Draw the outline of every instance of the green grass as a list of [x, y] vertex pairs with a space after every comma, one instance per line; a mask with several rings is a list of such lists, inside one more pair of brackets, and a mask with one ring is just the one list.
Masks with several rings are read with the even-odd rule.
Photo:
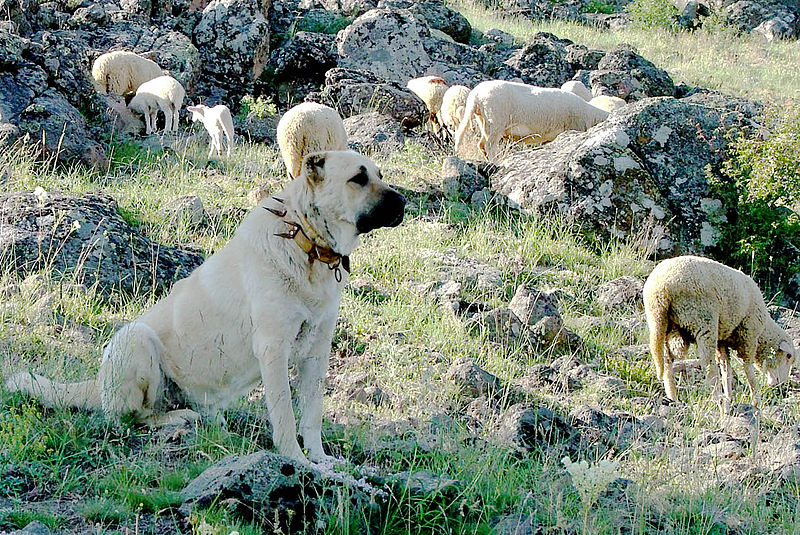
[[800, 49], [795, 41], [783, 41], [767, 43], [757, 35], [739, 35], [730, 28], [720, 25], [690, 33], [655, 27], [644, 30], [634, 27], [611, 32], [576, 23], [557, 20], [533, 22], [523, 18], [506, 16], [500, 11], [490, 10], [470, 0], [452, 0], [449, 4], [466, 16], [473, 26], [482, 31], [492, 28], [499, 28], [513, 35], [519, 42], [524, 43], [537, 32], [544, 31], [589, 47], [607, 50], [621, 43], [632, 44], [640, 54], [668, 72], [677, 83], [720, 90], [727, 93], [782, 105], [787, 101], [797, 99], [800, 85], [800, 72], [796, 69], [785, 69], [786, 65], [800, 65]]

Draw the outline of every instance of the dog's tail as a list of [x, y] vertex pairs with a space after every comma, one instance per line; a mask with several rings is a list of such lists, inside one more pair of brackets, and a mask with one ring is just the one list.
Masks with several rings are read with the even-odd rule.
[[25, 371], [15, 374], [7, 379], [4, 383], [5, 390], [9, 392], [22, 392], [39, 399], [43, 405], [53, 408], [66, 407], [73, 407], [85, 409], [101, 409], [101, 403], [99, 389], [95, 380], [72, 383], [56, 383], [45, 377]]

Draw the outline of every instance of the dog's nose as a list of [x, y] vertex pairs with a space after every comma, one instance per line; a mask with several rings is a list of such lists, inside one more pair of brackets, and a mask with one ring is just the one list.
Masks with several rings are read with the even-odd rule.
[[404, 217], [404, 211], [406, 203], [406, 197], [395, 190], [391, 190], [392, 198], [387, 204], [394, 210], [396, 210], [395, 218], [386, 226], [393, 227], [399, 225], [402, 221]]

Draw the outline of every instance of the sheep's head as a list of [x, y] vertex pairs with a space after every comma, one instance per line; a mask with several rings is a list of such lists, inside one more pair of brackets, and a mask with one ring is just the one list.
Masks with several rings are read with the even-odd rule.
[[755, 358], [755, 364], [757, 368], [767, 376], [767, 381], [770, 386], [774, 386], [786, 382], [792, 367], [795, 363], [797, 352], [792, 341], [785, 332], [776, 325], [780, 332], [778, 336], [761, 335]]
[[187, 106], [187, 110], [191, 112], [192, 114], [191, 120], [194, 122], [200, 121], [202, 122], [204, 118], [205, 111], [209, 109], [208, 107], [201, 104], [196, 105], [198, 106]]

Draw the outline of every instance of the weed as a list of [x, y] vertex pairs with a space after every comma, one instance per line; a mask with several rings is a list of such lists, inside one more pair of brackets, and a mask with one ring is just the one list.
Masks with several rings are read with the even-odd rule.
[[634, 25], [641, 30], [649, 30], [655, 28], [661, 28], [670, 30], [675, 29], [676, 20], [678, 15], [678, 11], [674, 4], [669, 0], [635, 0], [627, 5], [625, 9], [632, 16]]

